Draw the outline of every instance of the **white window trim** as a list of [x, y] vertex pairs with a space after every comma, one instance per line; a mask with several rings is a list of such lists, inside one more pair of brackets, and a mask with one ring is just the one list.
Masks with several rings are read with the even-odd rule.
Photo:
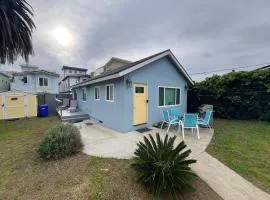
[[[115, 93], [114, 84], [109, 84], [105, 85], [105, 101], [110, 102], [114, 102], [115, 97]], [[113, 100], [107, 100], [107, 86], [112, 86], [113, 90]], [[109, 95], [110, 97], [110, 92]]]
[[[94, 86], [94, 100], [96, 101], [100, 101], [100, 86], [96, 86], [95, 88]], [[97, 99], [96, 100], [96, 96], [95, 92], [97, 88], [98, 90], [98, 92], [99, 96], [98, 94], [99, 98]]]
[[[49, 86], [49, 78], [47, 77], [42, 76], [38, 76], [37, 82], [38, 86], [39, 87], [44, 88], [48, 88]], [[47, 79], [47, 86], [42, 85], [44, 86], [40, 86], [39, 79], [42, 78], [43, 80], [43, 85], [44, 83], [44, 79]]]
[[85, 99], [85, 101], [83, 97], [84, 95], [82, 95], [82, 102], [86, 102], [87, 100], [87, 91], [85, 86], [82, 90], [83, 94], [85, 90]]
[[[172, 107], [177, 106], [181, 106], [182, 101], [181, 96], [182, 90], [181, 92], [181, 87], [164, 86], [163, 86], [158, 86], [158, 90], [157, 101], [158, 108]], [[179, 89], [180, 91], [179, 98], [180, 104], [168, 105], [159, 106], [159, 88], [165, 88], [175, 89]], [[164, 90], [164, 105], [165, 103], [165, 89]], [[175, 103], [176, 101], [176, 94], [175, 96]]]

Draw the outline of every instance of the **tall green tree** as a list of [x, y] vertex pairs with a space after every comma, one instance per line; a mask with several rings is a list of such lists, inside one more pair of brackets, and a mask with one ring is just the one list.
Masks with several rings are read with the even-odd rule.
[[33, 54], [32, 35], [33, 30], [35, 29], [35, 25], [33, 19], [32, 20], [33, 14], [33, 9], [26, 0], [0, 0], [0, 63], [3, 64], [8, 63], [12, 63], [16, 60], [17, 56], [22, 56], [28, 62], [28, 56]]

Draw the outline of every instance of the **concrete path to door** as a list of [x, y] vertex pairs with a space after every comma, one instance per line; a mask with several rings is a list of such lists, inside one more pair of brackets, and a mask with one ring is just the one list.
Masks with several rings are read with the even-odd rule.
[[[233, 200], [251, 200], [255, 199], [266, 200], [270, 200], [270, 195], [253, 185], [213, 157], [204, 151], [211, 140], [213, 134], [207, 129], [200, 129], [200, 134], [201, 138], [199, 141], [190, 131], [186, 131], [185, 140], [187, 147], [192, 150], [191, 157], [197, 160], [197, 163], [192, 166], [192, 169], [214, 190], [224, 199]], [[157, 131], [164, 138], [166, 131], [159, 129], [154, 129], [146, 133], [141, 134], [135, 131], [133, 132], [123, 134], [93, 123], [93, 125], [87, 125], [83, 122], [77, 124], [76, 125], [80, 130], [84, 145], [84, 153], [94, 156], [106, 157], [110, 158], [129, 159], [134, 156], [134, 152], [137, 147], [137, 142], [142, 140], [144, 136], [150, 134], [154, 136]], [[170, 136], [177, 135], [176, 143], [182, 141], [182, 135], [175, 130], [173, 130], [169, 134]]]

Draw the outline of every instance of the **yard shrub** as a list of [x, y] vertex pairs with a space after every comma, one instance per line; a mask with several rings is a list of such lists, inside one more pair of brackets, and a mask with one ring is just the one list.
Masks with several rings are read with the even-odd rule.
[[77, 153], [81, 150], [83, 146], [79, 130], [74, 126], [70, 124], [65, 124], [59, 123], [46, 131], [43, 139], [40, 144], [38, 151], [41, 157], [45, 159], [57, 159], [72, 155]]
[[221, 76], [217, 75], [207, 78], [203, 81], [195, 83], [194, 87], [188, 92], [188, 112], [197, 112], [198, 108], [201, 104], [211, 104], [214, 106], [215, 116], [219, 118], [250, 120], [259, 120], [270, 121], [270, 68], [268, 69], [259, 69], [251, 71], [234, 71]]
[[137, 145], [139, 145], [135, 152], [134, 162], [132, 165], [137, 171], [139, 176], [138, 181], [144, 184], [149, 187], [151, 192], [156, 196], [159, 196], [161, 192], [168, 192], [174, 200], [176, 197], [176, 192], [178, 191], [182, 192], [186, 190], [194, 189], [192, 186], [192, 180], [198, 176], [191, 170], [190, 165], [196, 162], [196, 160], [188, 159], [189, 154], [191, 153], [191, 149], [185, 150], [186, 146], [183, 140], [174, 148], [174, 143], [177, 136], [169, 137], [167, 133], [163, 141], [158, 133], [156, 133], [156, 140], [149, 134], [149, 138], [144, 136], [144, 142], [140, 141]]

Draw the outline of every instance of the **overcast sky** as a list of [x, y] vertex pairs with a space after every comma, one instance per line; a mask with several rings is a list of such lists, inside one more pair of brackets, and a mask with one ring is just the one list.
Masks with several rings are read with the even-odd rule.
[[[169, 0], [165, 1], [151, 0], [57, 0], [28, 0], [34, 9], [34, 18], [37, 28], [33, 35], [33, 40], [35, 56], [30, 58], [30, 63], [38, 65], [45, 69], [57, 71], [64, 65], [88, 68], [90, 71], [105, 64], [113, 56], [133, 61], [170, 48], [190, 74], [241, 66], [270, 62], [270, 0], [236, 0], [230, 1], [208, 0], [199, 1], [195, 0]], [[13, 66], [2, 66], [2, 69], [14, 69], [23, 62], [20, 58]], [[197, 79], [197, 75], [192, 75], [192, 78]]]

